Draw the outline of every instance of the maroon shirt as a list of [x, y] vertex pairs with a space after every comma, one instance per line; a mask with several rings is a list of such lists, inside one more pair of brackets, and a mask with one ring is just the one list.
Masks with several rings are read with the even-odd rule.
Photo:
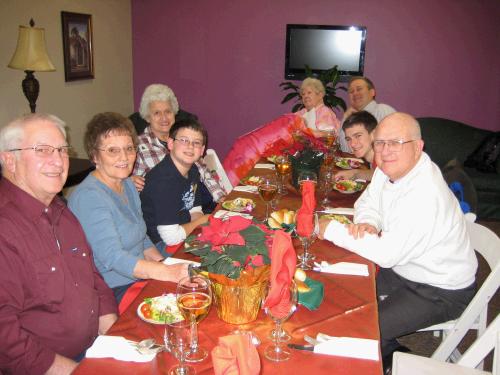
[[62, 201], [56, 196], [48, 207], [11, 183], [3, 177], [0, 181], [0, 193], [2, 203], [0, 207], [0, 370], [16, 374], [43, 374], [52, 364], [56, 353], [72, 359], [90, 346], [98, 334], [99, 316], [117, 312], [115, 299], [94, 265], [92, 253], [79, 222]]

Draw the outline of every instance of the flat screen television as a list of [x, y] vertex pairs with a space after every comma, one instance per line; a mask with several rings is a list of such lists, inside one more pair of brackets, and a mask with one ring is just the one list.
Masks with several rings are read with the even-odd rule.
[[341, 75], [344, 79], [350, 76], [363, 76], [366, 38], [366, 27], [360, 26], [337, 26], [317, 25], [287, 24], [286, 35], [285, 79], [300, 80], [305, 79], [305, 65], [309, 66], [314, 73], [318, 74], [337, 65]]

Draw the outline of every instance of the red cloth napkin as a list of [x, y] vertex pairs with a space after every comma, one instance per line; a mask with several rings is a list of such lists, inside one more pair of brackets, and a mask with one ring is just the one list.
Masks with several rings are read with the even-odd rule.
[[216, 375], [257, 375], [260, 371], [260, 358], [255, 346], [252, 344], [250, 335], [230, 335], [219, 338], [219, 343], [211, 352], [214, 371]]
[[138, 281], [133, 284], [133, 285], [129, 287], [122, 298], [122, 299], [118, 307], [119, 311], [119, 315], [126, 311], [126, 310], [139, 294], [146, 285], [148, 281]]
[[271, 261], [270, 286], [269, 292], [264, 304], [264, 307], [270, 308], [272, 315], [277, 318], [281, 318], [287, 315], [290, 310], [290, 291], [289, 287], [296, 269], [296, 253], [290, 235], [281, 230], [275, 232], [275, 236], [273, 242], [270, 255]]
[[305, 181], [302, 185], [302, 207], [298, 210], [296, 219], [297, 225], [297, 234], [302, 237], [307, 237], [311, 235], [313, 231], [313, 214], [316, 206], [315, 191], [315, 183], [311, 181]]

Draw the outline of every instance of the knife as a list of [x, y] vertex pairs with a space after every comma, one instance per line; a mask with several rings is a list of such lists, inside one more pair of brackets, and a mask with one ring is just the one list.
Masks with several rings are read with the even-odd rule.
[[288, 347], [293, 349], [309, 351], [314, 351], [314, 346], [312, 345], [303, 345], [290, 343], [286, 345], [288, 346]]

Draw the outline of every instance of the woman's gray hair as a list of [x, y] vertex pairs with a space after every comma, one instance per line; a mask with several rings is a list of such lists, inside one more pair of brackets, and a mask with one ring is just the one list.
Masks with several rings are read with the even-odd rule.
[[309, 78], [304, 79], [301, 85], [300, 89], [301, 93], [305, 88], [310, 87], [315, 91], [324, 95], [326, 94], [325, 88], [322, 82], [318, 79], [309, 77]]
[[168, 86], [161, 84], [150, 84], [145, 90], [142, 96], [139, 109], [139, 113], [143, 119], [149, 122], [149, 107], [152, 101], [160, 101], [169, 102], [170, 106], [175, 116], [179, 109], [178, 101], [174, 93]]
[[32, 113], [16, 118], [0, 130], [0, 152], [4, 152], [15, 148], [19, 148], [23, 140], [25, 127], [29, 124], [35, 121], [40, 121], [53, 123], [61, 132], [66, 140], [66, 130], [65, 128], [66, 124], [58, 117], [50, 114], [38, 113]]

